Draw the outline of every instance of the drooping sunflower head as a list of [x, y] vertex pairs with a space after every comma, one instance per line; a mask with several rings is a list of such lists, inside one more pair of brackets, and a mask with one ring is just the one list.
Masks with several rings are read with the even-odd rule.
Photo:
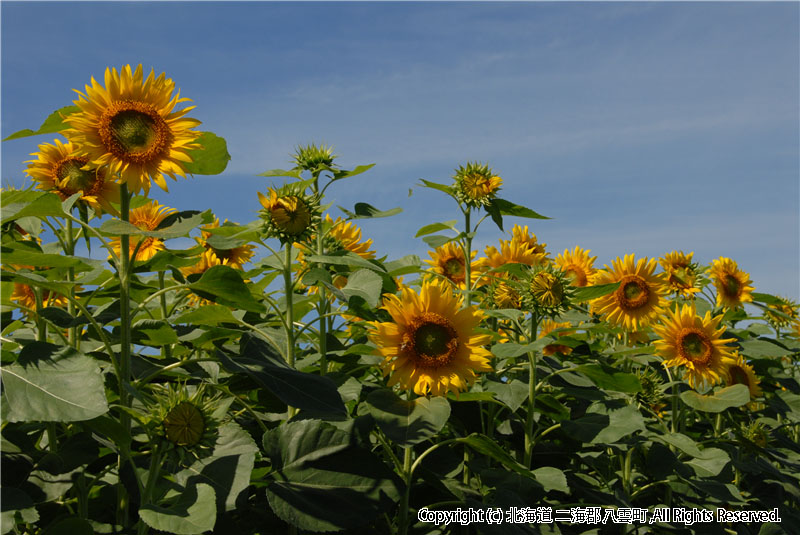
[[[575, 329], [570, 329], [573, 325], [568, 322], [557, 322], [550, 319], [546, 319], [541, 322], [538, 338], [542, 338], [550, 334], [556, 330], [562, 330], [556, 334], [558, 336], [566, 336], [574, 333]], [[566, 356], [572, 353], [572, 348], [565, 345], [552, 343], [554, 344], [549, 344], [542, 349], [543, 355], [550, 356], [559, 353]]]
[[559, 255], [555, 259], [555, 265], [561, 269], [567, 276], [573, 286], [580, 287], [584, 287], [588, 285], [589, 281], [596, 271], [593, 264], [597, 257], [595, 256], [589, 257], [590, 250], [584, 250], [577, 245], [572, 252], [566, 249]]
[[637, 402], [654, 413], [659, 414], [666, 404], [664, 400], [665, 398], [663, 387], [664, 381], [656, 370], [651, 367], [647, 367], [637, 370], [636, 375], [641, 385], [641, 390], [635, 394]]
[[487, 246], [484, 251], [486, 257], [478, 259], [475, 263], [482, 269], [494, 269], [515, 263], [523, 264], [529, 266], [539, 266], [547, 264], [547, 259], [545, 255], [534, 251], [524, 243], [511, 239], [513, 240], [500, 240], [500, 250], [493, 246]]
[[641, 258], [636, 262], [633, 254], [625, 256], [623, 260], [617, 258], [612, 263], [612, 267], [606, 265], [604, 270], [596, 272], [590, 282], [594, 285], [607, 284], [619, 282], [619, 288], [611, 293], [591, 301], [591, 308], [593, 312], [601, 315], [608, 321], [629, 330], [637, 330], [654, 322], [663, 309], [666, 302], [663, 296], [666, 292], [663, 275], [654, 273], [657, 264], [654, 259]]
[[[424, 261], [431, 266], [428, 271], [432, 274], [427, 277], [430, 280], [441, 277], [447, 280], [458, 288], [463, 289], [466, 287], [466, 265], [464, 251], [458, 243], [454, 242], [450, 242], [427, 253], [432, 259]], [[474, 285], [480, 275], [480, 267], [475, 262], [471, 262], [471, 266], [470, 279]], [[475, 257], [477, 251], [471, 251], [471, 259]]]
[[303, 242], [309, 239], [319, 226], [320, 218], [319, 200], [314, 196], [307, 195], [303, 191], [289, 183], [278, 190], [269, 188], [267, 197], [258, 192], [258, 196], [263, 208], [260, 212], [261, 217], [264, 222], [264, 230], [268, 236], [275, 237], [285, 243]]
[[169, 385], [165, 387], [154, 387], [152, 409], [144, 419], [147, 428], [160, 439], [162, 444], [177, 457], [179, 462], [189, 461], [209, 455], [219, 433], [220, 420], [214, 414], [219, 402], [218, 397], [207, 394], [202, 386], [196, 388], [185, 385]]
[[[155, 231], [169, 215], [175, 213], [176, 209], [160, 205], [157, 201], [153, 200], [130, 211], [129, 222], [143, 231]], [[129, 236], [130, 259], [138, 261], [145, 261], [150, 259], [160, 251], [165, 249], [163, 239], [136, 235]], [[109, 242], [118, 257], [121, 251], [121, 238], [117, 237]]]
[[304, 146], [301, 145], [296, 148], [295, 152], [292, 156], [295, 168], [315, 173], [318, 169], [334, 168], [334, 161], [336, 156], [333, 152], [333, 148], [324, 144], [318, 145], [312, 143]]
[[456, 171], [454, 176], [455, 184], [455, 193], [458, 200], [465, 205], [476, 208], [483, 206], [487, 206], [496, 196], [502, 184], [502, 178], [494, 174], [487, 164], [483, 164], [476, 162], [469, 162], [464, 166], [460, 166]]
[[148, 192], [152, 181], [167, 191], [165, 175], [175, 179], [177, 175], [185, 177], [187, 172], [185, 164], [192, 162], [189, 152], [200, 147], [196, 142], [200, 132], [191, 130], [201, 122], [185, 116], [194, 106], [176, 110], [176, 104], [191, 100], [174, 93], [176, 84], [163, 73], [156, 79], [153, 69], [145, 80], [141, 64], [133, 71], [129, 64], [119, 69], [105, 69], [104, 86], [92, 78], [84, 93], [76, 90], [80, 97], [74, 102], [81, 110], [64, 119], [72, 127], [63, 133], [79, 147], [80, 156], [88, 157], [92, 166], [107, 168], [109, 174], [117, 177], [135, 193], [142, 191]]
[[762, 396], [762, 391], [759, 385], [760, 381], [756, 375], [752, 367], [747, 363], [742, 355], [737, 352], [734, 352], [731, 359], [725, 361], [726, 365], [725, 370], [725, 381], [727, 385], [743, 384], [747, 386], [750, 392], [751, 398], [756, 398]]
[[717, 306], [722, 306], [728, 308], [737, 308], [742, 307], [744, 303], [753, 301], [752, 292], [755, 288], [751, 286], [752, 282], [748, 273], [739, 270], [736, 262], [728, 258], [721, 257], [712, 261], [709, 272], [717, 292], [716, 302]]
[[540, 316], [548, 316], [553, 317], [569, 308], [574, 291], [563, 272], [548, 265], [535, 267], [528, 272], [528, 276], [525, 281], [525, 290], [523, 294], [523, 304], [530, 310]]
[[790, 325], [798, 321], [798, 304], [786, 297], [778, 297], [778, 303], [768, 304], [765, 313], [767, 321], [774, 327], [779, 329]]
[[458, 392], [466, 390], [476, 379], [476, 372], [491, 372], [489, 361], [491, 354], [483, 346], [489, 342], [491, 337], [476, 331], [483, 317], [481, 311], [472, 306], [461, 309], [462, 299], [454, 294], [451, 285], [438, 282], [424, 282], [419, 293], [409, 288], [403, 289], [400, 296], [392, 295], [385, 296], [383, 309], [391, 315], [391, 322], [372, 322], [370, 337], [377, 347], [376, 352], [385, 358], [381, 365], [384, 375], [389, 375], [389, 386], [399, 385], [403, 389], [411, 389], [419, 395], [446, 395], [448, 391]]
[[365, 259], [371, 259], [375, 257], [375, 251], [370, 249], [374, 240], [370, 239], [362, 241], [362, 232], [360, 228], [351, 221], [346, 221], [338, 216], [335, 221], [326, 213], [323, 228], [328, 229], [323, 238], [324, 250], [328, 253], [347, 251], [354, 253]]
[[[213, 222], [202, 229], [201, 237], [194, 239], [222, 263], [236, 269], [243, 269], [243, 265], [250, 261], [254, 254], [255, 246], [251, 244], [247, 243], [224, 249], [217, 247], [213, 247], [209, 242], [213, 235], [208, 229], [215, 229], [220, 227], [220, 221], [216, 217]], [[224, 224], [228, 224], [227, 219]]]
[[81, 196], [78, 202], [90, 207], [99, 215], [105, 213], [118, 214], [111, 202], [119, 203], [120, 198], [119, 185], [109, 179], [104, 169], [87, 167], [90, 159], [86, 156], [77, 156], [76, 147], [70, 142], [63, 144], [60, 140], [54, 139], [55, 145], [47, 143], [38, 146], [39, 152], [30, 154], [37, 159], [27, 161], [26, 174], [32, 178], [38, 189], [55, 192], [63, 201], [79, 192]]
[[708, 311], [703, 318], [698, 316], [694, 305], [685, 304], [678, 310], [667, 310], [660, 323], [652, 327], [660, 339], [654, 342], [657, 353], [664, 358], [663, 365], [668, 367], [683, 366], [686, 380], [692, 388], [702, 388], [719, 383], [726, 373], [727, 360], [732, 359], [732, 349], [726, 345], [734, 339], [721, 339], [726, 327], [719, 327], [723, 315], [712, 317]]
[[521, 310], [523, 306], [522, 292], [520, 283], [508, 277], [498, 277], [493, 278], [487, 294], [487, 298], [491, 307], [498, 309], [514, 309]]
[[685, 298], [692, 298], [694, 294], [700, 291], [696, 286], [698, 270], [698, 265], [692, 261], [693, 252], [686, 254], [681, 251], [673, 251], [665, 255], [659, 259], [659, 263], [664, 271], [666, 276], [670, 291]]

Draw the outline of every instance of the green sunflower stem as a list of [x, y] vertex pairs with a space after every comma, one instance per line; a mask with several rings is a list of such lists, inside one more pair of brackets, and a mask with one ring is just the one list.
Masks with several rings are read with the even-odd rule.
[[[162, 462], [162, 453], [159, 447], [158, 443], [156, 443], [152, 452], [150, 462], [147, 478], [141, 501], [142, 505], [150, 505], [152, 500], [152, 495], [159, 476]], [[149, 527], [144, 522], [140, 520], [137, 529], [137, 535], [144, 535], [149, 532]]]
[[[71, 219], [67, 218], [65, 227], [66, 241], [65, 255], [72, 257], [75, 252], [75, 245], [73, 233], [73, 224]], [[71, 346], [77, 349], [79, 345], [77, 338], [77, 327], [70, 327], [68, 330], [68, 339]], [[75, 296], [75, 290], [74, 285], [70, 285], [70, 299], [68, 303], [68, 312], [70, 316], [75, 316], [75, 307], [73, 303]], [[69, 267], [67, 275], [67, 279], [71, 284], [75, 279], [75, 271], [73, 267]]]
[[[165, 275], [164, 271], [158, 271], [158, 277], [159, 289], [162, 293], [159, 297], [161, 311], [163, 320], [166, 321], [169, 314], [167, 305], [165, 287]], [[172, 355], [172, 346], [166, 343], [162, 348], [162, 356], [165, 358], [170, 359]]]
[[[319, 299], [317, 307], [319, 319], [319, 340], [320, 362], [320, 375], [326, 375], [328, 366], [327, 357], [327, 320], [326, 315], [328, 312], [328, 304], [327, 289], [321, 284], [318, 285], [319, 293]], [[324, 249], [322, 228], [321, 230], [321, 225], [316, 234], [317, 242], [317, 254], [321, 256], [325, 254]]]
[[399, 535], [407, 535], [409, 524], [409, 502], [413, 475], [412, 462], [413, 447], [409, 446], [404, 448], [403, 477], [405, 481], [405, 490], [401, 499], [398, 514], [398, 531]]
[[465, 274], [465, 303], [468, 308], [471, 304], [471, 253], [471, 247], [472, 239], [470, 235], [471, 231], [470, 227], [471, 209], [468, 205], [464, 212], [465, 220], [465, 246], [464, 250], [465, 256], [464, 266]]
[[[286, 326], [287, 346], [286, 359], [290, 367], [294, 367], [295, 361], [295, 349], [293, 299], [293, 286], [291, 266], [292, 258], [291, 243], [285, 243], [285, 263], [283, 268], [286, 302], [285, 320]], [[296, 408], [289, 406], [287, 410], [287, 419], [291, 419], [296, 413]]]
[[[129, 296], [130, 282], [130, 235], [122, 234], [120, 238], [121, 242], [118, 269], [120, 284], [120, 367], [118, 380], [120, 403], [123, 408], [130, 408], [132, 400], [125, 385], [130, 381], [131, 373], [131, 321]], [[124, 486], [120, 480], [117, 486], [117, 521], [124, 526], [128, 527], [128, 497]], [[122, 221], [129, 222], [130, 216], [130, 205], [131, 195], [125, 182], [120, 185], [121, 204], [120, 215]], [[130, 434], [131, 426], [131, 417], [127, 411], [121, 411], [120, 421], [126, 434]], [[118, 473], [120, 473], [125, 460], [120, 456], [118, 460]]]
[[[537, 372], [537, 360], [535, 351], [528, 352], [529, 368], [529, 384], [528, 399], [529, 403], [526, 420], [525, 431], [525, 444], [524, 465], [529, 468], [531, 467], [533, 454], [534, 442], [534, 417], [536, 390]], [[532, 313], [530, 320], [530, 341], [532, 342], [536, 340], [539, 319], [536, 314]]]

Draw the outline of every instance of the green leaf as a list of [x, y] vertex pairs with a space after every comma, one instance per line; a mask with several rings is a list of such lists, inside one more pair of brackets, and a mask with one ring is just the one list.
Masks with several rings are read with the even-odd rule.
[[645, 429], [643, 417], [634, 405], [628, 405], [622, 408], [609, 410], [602, 406], [594, 405], [590, 408], [595, 412], [588, 412], [584, 417], [574, 420], [561, 422], [562, 428], [567, 434], [583, 442], [596, 444], [601, 443], [608, 444], [617, 442], [622, 438], [636, 431], [641, 431]]
[[654, 439], [675, 447], [684, 453], [693, 457], [701, 457], [702, 453], [696, 442], [686, 435], [679, 433], [672, 433], [653, 436]]
[[450, 404], [445, 398], [439, 397], [426, 398], [420, 397], [407, 401], [400, 398], [389, 389], [381, 389], [371, 392], [367, 397], [366, 402], [370, 413], [384, 434], [397, 445], [405, 447], [414, 445], [424, 441], [436, 435], [444, 426], [450, 415]]
[[458, 237], [451, 237], [443, 235], [432, 235], [423, 237], [423, 241], [429, 246], [435, 249], [441, 247], [446, 244], [458, 239]]
[[429, 224], [422, 227], [416, 232], [415, 238], [427, 235], [437, 231], [450, 229], [452, 230], [456, 230], [455, 227], [457, 220], [445, 221], [447, 222]]
[[685, 463], [689, 465], [693, 468], [697, 476], [702, 477], [716, 477], [725, 467], [731, 460], [727, 452], [718, 448], [705, 448], [701, 453], [701, 455]]
[[528, 208], [500, 198], [496, 198], [491, 200], [491, 205], [495, 206], [502, 215], [507, 215], [519, 217], [538, 219], [550, 219], [550, 218], [542, 215]]
[[491, 348], [492, 353], [499, 358], [513, 358], [527, 353], [532, 351], [536, 351], [540, 350], [551, 342], [546, 339], [542, 339], [529, 344], [523, 345], [511, 342], [495, 344]]
[[350, 434], [317, 420], [304, 420], [280, 426], [264, 434], [264, 447], [274, 467], [267, 491], [268, 500], [274, 512], [287, 523], [309, 531], [336, 531], [355, 528], [370, 522], [380, 514], [395, 507], [400, 498], [400, 483], [394, 473], [380, 460], [369, 451], [352, 444]]
[[203, 325], [210, 326], [215, 326], [221, 323], [237, 323], [236, 319], [232, 313], [229, 307], [221, 305], [208, 305], [199, 307], [183, 314], [173, 320], [177, 324]]
[[396, 277], [408, 274], [417, 273], [420, 271], [421, 261], [417, 255], [407, 255], [399, 259], [388, 262], [384, 264], [386, 270], [391, 276]]
[[220, 426], [211, 456], [201, 458], [188, 468], [175, 475], [176, 481], [185, 487], [191, 479], [210, 485], [215, 491], [218, 512], [230, 511], [236, 508], [236, 499], [240, 492], [248, 487], [258, 447], [250, 435], [236, 423], [227, 423]]
[[535, 402], [537, 410], [541, 412], [555, 421], [569, 420], [570, 416], [570, 409], [564, 405], [556, 398], [552, 395], [548, 394], [540, 394], [536, 396]]
[[80, 111], [79, 107], [75, 105], [71, 105], [59, 109], [50, 114], [41, 125], [37, 131], [26, 129], [21, 130], [10, 135], [2, 140], [5, 141], [27, 137], [36, 135], [57, 133], [69, 128], [68, 124], [64, 122], [64, 118], [72, 114]]
[[512, 412], [516, 411], [528, 397], [528, 384], [516, 379], [514, 379], [507, 383], [492, 381], [487, 381], [486, 390], [495, 394], [495, 397], [508, 407]]
[[711, 395], [702, 395], [692, 390], [683, 392], [680, 396], [684, 403], [690, 407], [705, 412], [718, 413], [723, 411], [728, 408], [742, 406], [750, 401], [750, 393], [748, 387], [742, 384], [736, 384], [716, 391]]
[[215, 302], [224, 305], [258, 313], [264, 312], [267, 308], [254, 298], [247, 285], [242, 279], [242, 273], [228, 266], [221, 265], [212, 267], [203, 273], [199, 280], [188, 285], [190, 290], [201, 297]]
[[620, 284], [619, 282], [578, 288], [575, 292], [574, 298], [576, 302], [583, 302], [595, 299], [609, 294], [617, 290]]
[[191, 174], [196, 175], [214, 175], [222, 173], [225, 169], [231, 157], [227, 150], [226, 140], [210, 132], [201, 132], [199, 137], [195, 142], [201, 145], [201, 148], [189, 151], [188, 154], [192, 159], [192, 163], [185, 163], [186, 170]]
[[94, 530], [92, 526], [87, 520], [77, 517], [67, 517], [50, 524], [45, 531], [43, 535], [94, 535]]
[[367, 171], [376, 165], [374, 164], [359, 165], [352, 170], [341, 170], [333, 172], [333, 177], [331, 182], [347, 178], [361, 174]]
[[270, 345], [246, 332], [240, 340], [240, 353], [235, 361], [222, 352], [217, 352], [222, 364], [229, 372], [244, 372], [288, 405], [318, 414], [341, 416], [346, 414], [346, 410], [334, 382], [330, 378], [301, 372], [292, 368], [281, 359]]
[[359, 267], [369, 269], [376, 271], [383, 271], [380, 266], [369, 261], [356, 254], [349, 251], [344, 251], [339, 253], [330, 255], [309, 255], [305, 256], [305, 260], [309, 263], [316, 263], [336, 265], [355, 267]]
[[466, 437], [455, 440], [467, 445], [480, 454], [486, 455], [494, 459], [513, 471], [521, 475], [529, 478], [536, 479], [533, 473], [514, 459], [500, 446], [494, 441], [484, 435], [474, 433]]
[[436, 190], [441, 191], [451, 196], [454, 196], [454, 190], [452, 187], [442, 184], [422, 179], [421, 178], [422, 185], [425, 187]]
[[[3, 202], [2, 211], [2, 224], [17, 219], [30, 216], [41, 217], [65, 217], [61, 200], [59, 196], [55, 194], [46, 192], [36, 192], [37, 196], [30, 195], [26, 195], [27, 199], [21, 202], [12, 202], [12, 199], [21, 197], [19, 195], [9, 196], [8, 202]], [[7, 194], [3, 192], [4, 201], [6, 201]]]
[[360, 269], [348, 276], [347, 283], [340, 291], [349, 299], [354, 296], [358, 296], [362, 298], [372, 307], [377, 307], [381, 295], [381, 291], [383, 282], [381, 277], [372, 270]]
[[214, 217], [210, 209], [203, 212], [187, 211], [171, 214], [158, 229], [150, 231], [141, 229], [127, 222], [114, 219], [107, 220], [98, 228], [98, 232], [107, 236], [136, 235], [162, 239], [168, 239], [188, 236], [191, 231], [201, 225], [211, 223]]
[[160, 320], [148, 320], [137, 321], [133, 328], [133, 343], [158, 347], [178, 343], [177, 335], [174, 329], [166, 321]]
[[210, 485], [203, 483], [198, 483], [188, 488], [185, 488], [177, 501], [169, 507], [162, 507], [150, 504], [143, 505], [139, 510], [140, 517], [146, 524], [152, 528], [180, 535], [192, 535], [199, 534], [213, 529], [216, 519], [215, 494], [214, 490]]
[[103, 376], [96, 361], [72, 348], [41, 342], [32, 342], [24, 347], [15, 363], [1, 368], [6, 397], [10, 410], [8, 421], [47, 421], [68, 422], [89, 420], [108, 412]]
[[20, 243], [12, 247], [2, 246], [0, 249], [4, 264], [13, 264], [29, 266], [37, 268], [56, 268], [60, 267], [67, 268], [71, 267], [81, 271], [91, 269], [98, 266], [102, 266], [102, 261], [74, 256], [67, 256], [59, 254], [45, 254], [31, 247], [27, 247]]
[[554, 467], [547, 466], [536, 469], [532, 471], [536, 479], [547, 491], [554, 490], [566, 493], [569, 493], [569, 488], [566, 477], [563, 471]]
[[754, 292], [751, 295], [754, 301], [763, 303], [769, 305], [778, 305], [783, 304], [783, 301], [779, 298], [770, 294]]
[[382, 211], [367, 203], [360, 202], [355, 204], [353, 213], [339, 206], [340, 210], [347, 215], [349, 219], [380, 218], [392, 216], [402, 212], [402, 208], [399, 207], [384, 211]]
[[770, 341], [762, 339], [757, 339], [753, 340], [748, 340], [739, 342], [742, 354], [748, 357], [777, 357], [790, 354], [792, 351]]
[[257, 176], [268, 177], [288, 177], [300, 179], [302, 170], [300, 169], [285, 170], [281, 169], [273, 169], [257, 175]]
[[619, 371], [609, 366], [602, 364], [585, 364], [577, 367], [575, 371], [582, 373], [591, 379], [600, 388], [607, 390], [629, 393], [641, 392], [641, 384], [636, 375]]

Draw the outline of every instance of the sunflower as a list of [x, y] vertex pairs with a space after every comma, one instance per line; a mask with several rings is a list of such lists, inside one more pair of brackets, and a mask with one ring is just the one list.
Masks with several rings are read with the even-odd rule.
[[376, 253], [370, 248], [374, 240], [370, 239], [362, 241], [362, 230], [352, 222], [346, 221], [339, 217], [334, 221], [328, 213], [324, 220], [326, 228], [331, 228], [323, 238], [326, 252], [336, 252], [344, 250], [354, 253], [365, 259], [373, 259]]
[[692, 262], [693, 252], [686, 254], [681, 251], [673, 251], [659, 259], [659, 263], [664, 270], [667, 277], [667, 282], [671, 291], [685, 298], [692, 298], [694, 294], [700, 292], [700, 289], [695, 286], [697, 279], [697, 264]]
[[[550, 319], [546, 319], [541, 323], [538, 338], [543, 338], [557, 329], [567, 329], [573, 326], [568, 322], [557, 322]], [[543, 355], [548, 356], [554, 355], [556, 353], [560, 353], [564, 355], [569, 355], [572, 351], [571, 347], [559, 344], [549, 344], [542, 349]], [[557, 333], [557, 336], [566, 336], [574, 333], [574, 329], [572, 330], [565, 330]]]
[[468, 162], [466, 166], [461, 166], [457, 169], [454, 177], [455, 183], [455, 193], [458, 200], [462, 203], [468, 206], [477, 208], [483, 206], [487, 206], [496, 195], [499, 190], [502, 183], [502, 178], [494, 174], [487, 164], [483, 164]]
[[243, 269], [243, 265], [253, 257], [255, 246], [251, 244], [246, 244], [226, 249], [220, 249], [212, 247], [207, 241], [214, 235], [207, 230], [221, 227], [220, 226], [219, 218], [215, 218], [213, 223], [201, 229], [202, 236], [194, 239], [203, 247], [222, 263], [236, 269]]
[[267, 234], [278, 238], [285, 243], [291, 243], [308, 239], [312, 234], [319, 221], [319, 210], [318, 203], [315, 198], [306, 196], [303, 192], [292, 186], [285, 186], [279, 190], [268, 188], [268, 197], [258, 192], [259, 201], [264, 208], [260, 213], [262, 217]]
[[747, 386], [750, 392], [751, 398], [756, 398], [762, 396], [762, 391], [759, 385], [760, 381], [756, 376], [752, 366], [748, 365], [743, 356], [735, 351], [732, 356], [731, 360], [726, 360], [725, 375], [725, 381], [727, 385], [743, 384]]
[[119, 203], [119, 185], [108, 179], [103, 169], [84, 169], [89, 163], [89, 158], [76, 156], [75, 146], [70, 142], [63, 144], [60, 140], [54, 139], [55, 145], [47, 143], [38, 146], [39, 152], [31, 154], [36, 160], [29, 160], [25, 173], [33, 179], [38, 189], [55, 192], [63, 201], [81, 191], [81, 198], [77, 201], [92, 208], [100, 216], [103, 212], [117, 214], [111, 202]]
[[[218, 257], [212, 250], [208, 249], [203, 251], [199, 258], [197, 263], [193, 265], [180, 268], [181, 273], [186, 277], [195, 274], [202, 274], [212, 267], [219, 265], [229, 265], [229, 260]], [[213, 302], [202, 298], [190, 291], [188, 298], [190, 306], [197, 306], [213, 304]]]
[[[155, 231], [168, 215], [176, 212], [176, 209], [160, 205], [157, 201], [153, 200], [142, 206], [130, 210], [129, 223], [145, 231]], [[149, 260], [159, 251], [164, 250], [163, 239], [136, 235], [130, 235], [129, 243], [130, 253], [132, 260], [143, 261]], [[118, 257], [121, 251], [121, 238], [117, 237], [109, 242]]]
[[686, 379], [691, 387], [717, 384], [726, 373], [726, 360], [732, 359], [731, 348], [725, 345], [734, 339], [720, 339], [726, 327], [719, 327], [723, 315], [712, 317], [708, 311], [702, 319], [697, 314], [694, 304], [684, 304], [680, 310], [668, 310], [666, 315], [661, 318], [661, 324], [654, 325], [653, 329], [660, 338], [654, 342], [655, 350], [665, 359], [662, 365], [670, 367], [682, 365], [686, 367]]
[[[458, 243], [450, 242], [442, 246], [436, 248], [433, 252], [429, 251], [430, 260], [425, 260], [426, 263], [432, 266], [428, 271], [433, 274], [429, 278], [434, 278], [438, 275], [446, 279], [460, 289], [465, 289], [466, 273], [465, 257], [464, 252]], [[470, 266], [470, 277], [473, 287], [480, 275], [479, 265], [473, 261]], [[471, 259], [475, 257], [478, 251], [471, 251]]]
[[80, 156], [87, 156], [92, 166], [107, 167], [109, 173], [115, 175], [135, 193], [142, 191], [149, 192], [151, 180], [167, 191], [164, 174], [175, 180], [177, 175], [186, 176], [185, 164], [193, 162], [188, 152], [200, 147], [195, 141], [200, 134], [193, 129], [201, 122], [184, 116], [195, 106], [175, 110], [176, 104], [191, 100], [180, 96], [180, 92], [174, 95], [175, 83], [163, 73], [156, 79], [152, 70], [145, 81], [141, 63], [133, 72], [129, 64], [119, 69], [105, 69], [105, 88], [92, 77], [91, 84], [85, 86], [86, 93], [75, 90], [81, 97], [74, 102], [81, 110], [64, 119], [72, 127], [63, 134], [80, 147]]
[[590, 250], [585, 250], [576, 246], [572, 252], [566, 249], [563, 253], [557, 256], [554, 261], [556, 266], [564, 272], [571, 281], [572, 286], [583, 287], [587, 286], [590, 279], [596, 271], [593, 266], [596, 256], [589, 257]]
[[334, 167], [334, 161], [336, 156], [333, 152], [333, 148], [323, 144], [318, 146], [313, 143], [305, 146], [298, 146], [292, 156], [295, 164], [295, 169], [315, 172], [319, 169], [330, 169]]
[[536, 235], [530, 231], [527, 225], [523, 227], [519, 225], [515, 224], [512, 230], [512, 241], [514, 241], [528, 247], [533, 253], [547, 256], [546, 243], [539, 243]]
[[752, 302], [752, 291], [756, 288], [749, 286], [752, 282], [748, 273], [739, 270], [736, 262], [728, 258], [722, 257], [711, 262], [710, 273], [717, 291], [716, 305], [731, 308], [735, 308], [742, 307], [745, 302]]
[[526, 280], [527, 287], [523, 295], [523, 304], [530, 310], [540, 316], [546, 315], [553, 316], [568, 309], [573, 291], [563, 272], [548, 265], [534, 267]]
[[487, 246], [484, 251], [486, 257], [480, 259], [475, 262], [480, 269], [494, 269], [502, 267], [508, 264], [517, 263], [532, 266], [538, 266], [546, 264], [547, 260], [544, 254], [534, 252], [529, 246], [522, 242], [513, 240], [500, 240], [500, 250], [493, 246]]
[[776, 328], [786, 327], [798, 320], [798, 304], [790, 299], [783, 297], [778, 297], [778, 303], [768, 304], [765, 310], [765, 315], [768, 322]]
[[390, 375], [389, 386], [399, 385], [402, 389], [411, 389], [419, 395], [446, 395], [448, 391], [460, 392], [467, 389], [476, 379], [476, 372], [487, 372], [492, 370], [489, 364], [490, 352], [481, 346], [490, 342], [491, 337], [486, 334], [478, 334], [476, 330], [484, 314], [473, 306], [462, 308], [462, 298], [454, 295], [449, 285], [436, 281], [423, 283], [419, 294], [407, 288], [402, 291], [401, 296], [391, 295], [384, 297], [384, 308], [392, 318], [392, 322], [372, 322], [370, 338], [377, 346], [377, 353], [385, 358], [381, 365], [384, 375]]
[[605, 269], [595, 273], [591, 280], [592, 285], [610, 284], [620, 282], [619, 288], [613, 292], [592, 301], [591, 308], [594, 313], [601, 314], [610, 322], [622, 326], [628, 330], [636, 330], [655, 321], [665, 305], [664, 295], [666, 291], [662, 274], [655, 275], [656, 260], [644, 258], [636, 262], [633, 254], [624, 256], [624, 260], [616, 259], [612, 262], [612, 268], [605, 264]]
[[489, 295], [493, 306], [498, 309], [514, 309], [521, 310], [523, 306], [522, 301], [522, 296], [517, 287], [518, 285], [507, 277], [502, 277], [496, 276], [493, 280], [492, 284], [489, 290]]
[[[22, 310], [27, 316], [31, 311], [37, 311], [35, 291], [31, 286], [21, 283], [14, 283], [14, 289], [9, 299], [19, 304], [21, 308], [28, 310]], [[46, 289], [41, 289], [42, 307], [58, 307], [65, 308], [68, 304], [68, 299], [64, 296]]]

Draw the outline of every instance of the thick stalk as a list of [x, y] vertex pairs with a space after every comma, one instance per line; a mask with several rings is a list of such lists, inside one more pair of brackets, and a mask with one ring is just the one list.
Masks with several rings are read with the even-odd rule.
[[467, 207], [464, 213], [465, 217], [465, 251], [464, 249], [465, 257], [464, 265], [465, 277], [465, 303], [468, 308], [471, 304], [471, 245], [472, 241], [470, 223], [471, 208]]
[[[285, 316], [287, 343], [286, 359], [289, 366], [294, 367], [295, 361], [294, 319], [293, 310], [293, 285], [291, 267], [291, 243], [285, 243], [285, 264], [283, 267], [286, 305]], [[289, 406], [288, 411], [287, 418], [290, 419], [296, 414], [296, 408]]]
[[[165, 288], [165, 275], [163, 271], [159, 271], [158, 276], [159, 288], [162, 292], [160, 296], [160, 306], [163, 320], [167, 322], [168, 311]], [[171, 358], [171, 345], [165, 344], [162, 348], [162, 355], [167, 359]]]
[[[323, 285], [319, 283], [318, 288], [319, 300], [317, 304], [317, 308], [319, 319], [319, 339], [320, 361], [320, 375], [326, 375], [328, 366], [327, 357], [327, 326], [326, 315], [328, 311], [328, 301], [327, 288]], [[317, 254], [321, 256], [324, 255], [323, 233], [320, 228], [317, 233]]]
[[[158, 478], [161, 466], [161, 452], [157, 443], [154, 446], [151, 456], [150, 463], [146, 484], [142, 496], [142, 506], [151, 504], [153, 490], [155, 489], [155, 484]], [[146, 523], [140, 520], [138, 524], [137, 531], [138, 535], [144, 535], [148, 532], [149, 528]]]
[[405, 481], [405, 490], [401, 499], [398, 515], [398, 531], [399, 535], [407, 535], [409, 524], [409, 520], [408, 513], [410, 494], [413, 476], [412, 463], [412, 459], [413, 447], [409, 446], [404, 448], [403, 477]]
[[[531, 467], [534, 443], [534, 432], [533, 428], [534, 424], [534, 418], [537, 374], [536, 359], [536, 352], [532, 351], [528, 353], [529, 365], [529, 384], [528, 401], [529, 403], [526, 420], [525, 435], [525, 450], [524, 465], [529, 468]], [[538, 317], [532, 312], [530, 322], [530, 343], [536, 340], [538, 324]]]
[[[118, 380], [120, 401], [121, 406], [128, 408], [131, 406], [131, 400], [125, 385], [130, 381], [131, 371], [131, 327], [129, 293], [130, 279], [130, 235], [122, 234], [119, 261], [117, 268], [120, 282], [120, 367]], [[120, 479], [117, 486], [117, 522], [125, 527], [128, 527], [128, 498], [126, 490], [121, 480], [121, 472], [125, 460], [121, 455], [118, 459], [118, 475]], [[125, 183], [121, 183], [120, 188], [121, 209], [120, 214], [122, 221], [129, 222], [131, 196]], [[131, 417], [127, 411], [121, 411], [120, 421], [126, 433], [130, 433], [131, 425]]]
[[[73, 224], [71, 219], [67, 218], [65, 227], [66, 235], [66, 242], [65, 255], [70, 256], [74, 256], [74, 252], [75, 246], [73, 232]], [[77, 338], [77, 327], [72, 326], [68, 330], [68, 338], [69, 342], [72, 347], [78, 348], [79, 344]], [[75, 315], [75, 307], [73, 303], [75, 296], [75, 288], [72, 284], [69, 291], [71, 298], [68, 303], [68, 312], [71, 317]], [[75, 271], [73, 267], [69, 267], [67, 275], [67, 279], [71, 284], [75, 279]]]

